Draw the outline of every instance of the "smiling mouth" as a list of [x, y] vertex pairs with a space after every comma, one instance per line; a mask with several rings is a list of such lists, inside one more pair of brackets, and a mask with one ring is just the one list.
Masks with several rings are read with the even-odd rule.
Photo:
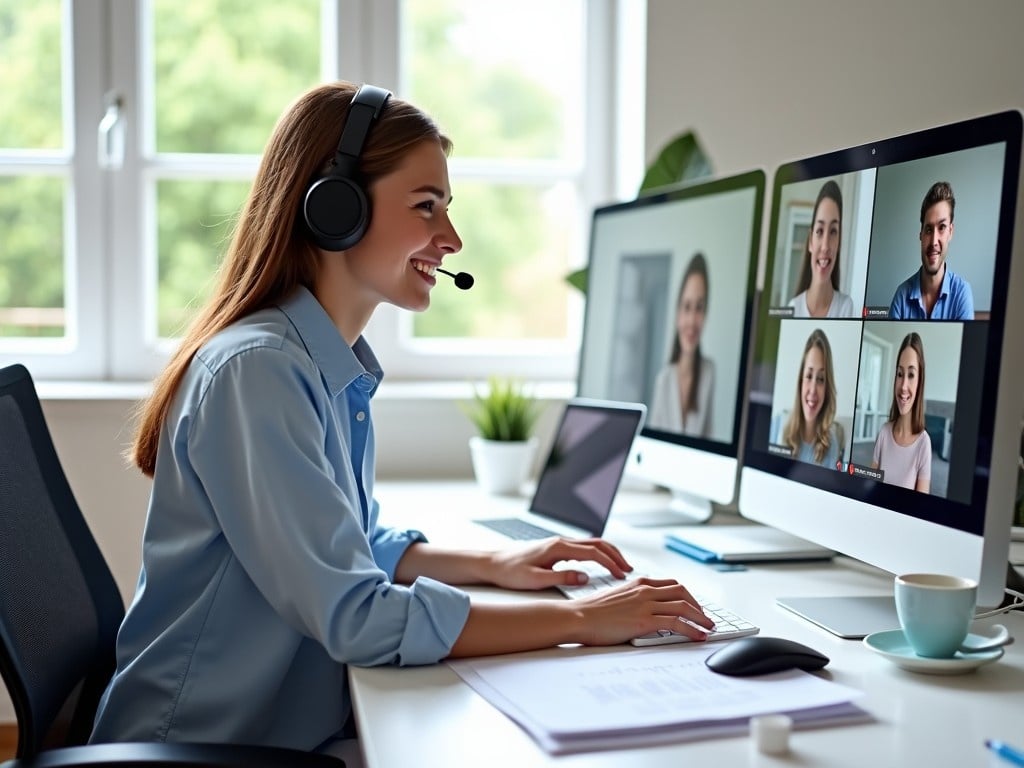
[[412, 260], [412, 266], [418, 271], [432, 277], [435, 276], [437, 265], [431, 264], [417, 260]]

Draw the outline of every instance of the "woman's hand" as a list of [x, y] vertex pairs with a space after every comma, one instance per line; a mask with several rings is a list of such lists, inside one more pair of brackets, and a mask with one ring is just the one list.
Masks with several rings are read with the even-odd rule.
[[[510, 603], [472, 603], [468, 619], [450, 654], [453, 658], [509, 653], [550, 647], [565, 643], [578, 643], [588, 645], [616, 645], [659, 630], [675, 631], [697, 641], [704, 640], [714, 624], [703, 613], [689, 591], [675, 580], [641, 577], [582, 598], [567, 600], [538, 600]], [[522, 552], [530, 552], [580, 543], [553, 539], [525, 548]]]
[[618, 586], [599, 591], [589, 596], [570, 601], [577, 604], [582, 617], [581, 626], [582, 635], [577, 641], [587, 645], [611, 645], [626, 642], [634, 638], [661, 630], [671, 630], [697, 641], [703, 641], [715, 625], [700, 609], [698, 602], [684, 586], [671, 579], [654, 579], [642, 577]]
[[574, 585], [586, 583], [587, 575], [579, 570], [552, 570], [555, 564], [565, 560], [593, 561], [604, 567], [616, 578], [623, 579], [632, 568], [617, 547], [601, 538], [573, 539], [555, 537], [512, 548], [492, 552], [487, 570], [487, 581], [499, 587], [526, 590], [539, 590], [563, 584]]

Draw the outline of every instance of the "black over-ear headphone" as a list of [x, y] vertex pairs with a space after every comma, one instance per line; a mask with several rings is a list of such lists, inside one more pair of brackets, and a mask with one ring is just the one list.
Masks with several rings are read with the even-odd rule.
[[370, 129], [391, 94], [387, 90], [363, 83], [353, 98], [335, 155], [328, 173], [311, 184], [306, 193], [303, 205], [303, 217], [314, 242], [322, 249], [330, 251], [341, 251], [352, 247], [363, 237], [370, 223], [371, 205], [359, 179], [358, 164], [362, 149]]

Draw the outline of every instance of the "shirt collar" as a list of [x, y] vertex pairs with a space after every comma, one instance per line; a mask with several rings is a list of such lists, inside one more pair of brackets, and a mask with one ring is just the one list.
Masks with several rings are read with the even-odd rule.
[[335, 396], [358, 379], [361, 388], [367, 390], [371, 397], [376, 390], [384, 374], [368, 342], [361, 335], [350, 348], [326, 312], [311, 292], [304, 286], [299, 286], [290, 296], [279, 304], [280, 310], [288, 317], [314, 362], [320, 370], [331, 392]]
[[943, 266], [944, 273], [942, 282], [940, 286], [939, 295], [940, 297], [944, 297], [948, 295], [951, 281], [951, 272], [947, 262]]
[[[938, 296], [940, 298], [948, 296], [951, 277], [950, 269], [947, 262], [944, 265], [944, 274]], [[918, 273], [918, 279], [914, 282], [911, 298], [916, 299], [921, 299], [923, 294], [921, 279], [924, 271], [922, 266]]]

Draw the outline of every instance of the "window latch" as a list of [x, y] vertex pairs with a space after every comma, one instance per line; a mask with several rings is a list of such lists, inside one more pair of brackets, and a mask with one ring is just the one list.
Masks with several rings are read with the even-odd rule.
[[123, 102], [122, 97], [117, 92], [109, 92], [105, 98], [106, 110], [98, 126], [98, 161], [100, 169], [111, 170], [118, 170], [122, 168], [124, 159], [125, 121], [122, 110]]

